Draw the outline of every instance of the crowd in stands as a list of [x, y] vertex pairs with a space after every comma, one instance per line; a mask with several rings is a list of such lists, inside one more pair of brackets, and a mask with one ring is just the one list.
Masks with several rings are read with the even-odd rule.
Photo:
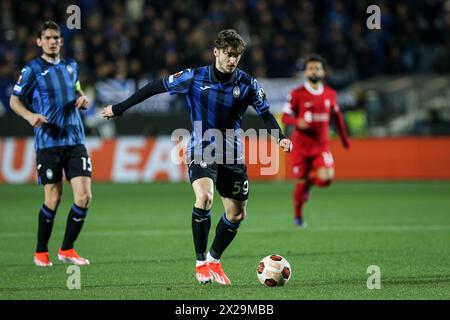
[[[311, 53], [318, 53], [324, 56], [328, 62], [330, 75], [336, 86], [344, 86], [356, 80], [383, 74], [450, 72], [450, 0], [421, 0], [375, 1], [381, 12], [381, 30], [369, 30], [365, 24], [370, 14], [365, 11], [374, 1], [330, 0], [197, 0], [80, 0], [76, 1], [56, 0], [2, 0], [0, 6], [0, 86], [14, 82], [24, 64], [39, 54], [35, 41], [39, 25], [46, 20], [54, 20], [60, 24], [65, 41], [64, 54], [77, 60], [80, 66], [82, 83], [93, 83], [98, 80], [109, 78], [123, 78], [146, 79], [160, 77], [187, 67], [193, 67], [212, 63], [212, 41], [219, 30], [226, 28], [235, 28], [248, 43], [248, 48], [242, 59], [241, 68], [258, 77], [291, 77], [300, 70], [303, 57]], [[65, 23], [70, 15], [66, 11], [71, 4], [79, 6], [81, 14], [81, 30], [69, 30]]]

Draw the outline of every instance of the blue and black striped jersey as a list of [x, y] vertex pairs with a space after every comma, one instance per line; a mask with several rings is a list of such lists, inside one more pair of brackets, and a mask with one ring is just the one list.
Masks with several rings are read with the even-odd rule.
[[46, 116], [49, 122], [39, 127], [34, 129], [35, 139], [35, 149], [38, 150], [51, 147], [84, 144], [84, 130], [79, 111], [75, 108], [76, 94], [76, 84], [78, 80], [78, 66], [74, 59], [63, 59], [58, 63], [53, 64], [40, 57], [34, 59], [30, 62], [22, 69], [21, 74], [13, 90], [13, 95], [17, 96], [26, 101], [30, 106], [33, 112]]
[[[243, 161], [243, 146], [241, 138], [241, 126], [242, 118], [249, 105], [253, 106], [259, 116], [270, 110], [264, 91], [258, 84], [257, 80], [242, 70], [236, 69], [228, 82], [222, 83], [217, 80], [212, 66], [204, 66], [197, 68], [184, 70], [164, 78], [163, 82], [166, 89], [171, 95], [176, 93], [185, 95], [190, 114], [192, 129], [190, 142], [187, 151], [187, 157], [191, 160], [198, 156], [204, 157], [205, 151], [212, 151], [212, 156], [225, 162], [230, 160], [234, 162]], [[221, 132], [220, 142], [214, 133]]]

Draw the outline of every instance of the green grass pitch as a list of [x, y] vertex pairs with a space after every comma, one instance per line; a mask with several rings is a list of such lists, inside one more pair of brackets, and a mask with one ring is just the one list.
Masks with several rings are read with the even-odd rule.
[[[194, 260], [191, 227], [191, 210], [193, 203], [193, 193], [188, 183], [172, 184], [161, 183], [147, 184], [93, 184], [94, 199], [84, 228], [76, 247], [80, 254], [91, 260], [91, 266], [81, 267], [81, 290], [66, 289], [67, 266], [56, 261], [57, 249], [61, 242], [68, 210], [72, 201], [70, 186], [65, 184], [64, 199], [59, 208], [50, 245], [50, 254], [55, 265], [51, 268], [37, 268], [32, 263], [38, 211], [43, 199], [41, 186], [29, 185], [22, 186], [0, 185], [0, 299], [270, 299], [450, 299], [450, 182], [337, 182], [327, 189], [314, 188], [305, 210], [309, 227], [301, 231], [292, 225], [291, 208], [292, 183], [250, 183], [249, 216], [242, 224], [237, 237], [222, 257], [224, 268], [232, 282], [232, 286], [198, 285], [194, 277]], [[272, 288], [264, 287], [257, 281], [256, 268], [260, 258], [273, 253], [282, 255], [288, 259], [292, 267], [292, 278], [286, 287]], [[381, 267], [381, 289], [369, 290], [366, 285], [369, 275], [366, 270], [371, 264]], [[217, 222], [223, 212], [221, 201], [217, 194], [212, 212], [211, 244]]]

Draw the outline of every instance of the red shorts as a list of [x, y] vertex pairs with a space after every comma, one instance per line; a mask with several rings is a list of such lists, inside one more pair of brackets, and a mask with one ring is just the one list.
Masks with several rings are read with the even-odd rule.
[[333, 157], [331, 153], [328, 149], [324, 149], [314, 154], [292, 154], [291, 161], [291, 166], [292, 174], [297, 178], [306, 178], [309, 174], [311, 172], [323, 167], [328, 168], [334, 168], [334, 162]]

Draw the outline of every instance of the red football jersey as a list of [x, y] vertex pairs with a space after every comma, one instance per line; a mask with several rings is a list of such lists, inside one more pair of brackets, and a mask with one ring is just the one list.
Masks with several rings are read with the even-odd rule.
[[317, 149], [328, 148], [329, 124], [331, 112], [339, 112], [339, 107], [337, 101], [336, 91], [329, 87], [321, 84], [317, 90], [313, 89], [307, 81], [303, 85], [297, 88], [292, 91], [284, 108], [283, 113], [293, 120], [295, 119], [295, 123], [284, 122], [295, 125], [302, 117], [309, 125], [309, 129], [300, 129], [296, 127], [291, 138], [293, 140], [294, 146], [299, 144], [302, 151], [311, 151], [311, 149]]

